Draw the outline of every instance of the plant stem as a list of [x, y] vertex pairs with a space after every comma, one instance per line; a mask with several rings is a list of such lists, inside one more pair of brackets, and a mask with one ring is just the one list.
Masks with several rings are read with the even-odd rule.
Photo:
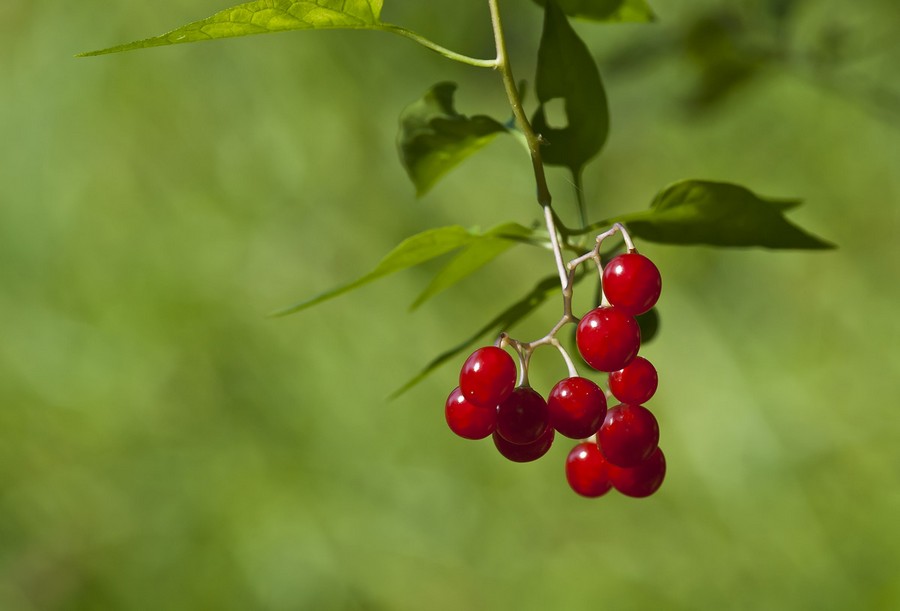
[[573, 175], [574, 188], [578, 207], [580, 227], [583, 228], [588, 225], [588, 221], [586, 205], [584, 194], [582, 169], [578, 169]]
[[449, 59], [472, 66], [486, 68], [497, 68], [497, 60], [493, 59], [481, 59], [475, 58], [461, 54], [446, 48], [416, 33], [401, 26], [386, 24], [381, 24], [380, 29], [405, 37]]
[[500, 73], [508, 99], [518, 126], [525, 137], [530, 154], [537, 187], [537, 199], [544, 212], [544, 216], [554, 254], [562, 288], [565, 291], [569, 283], [569, 279], [563, 259], [559, 237], [555, 222], [555, 214], [552, 208], [552, 197], [547, 182], [540, 150], [541, 138], [534, 131], [525, 113], [508, 56], [499, 8], [498, 0], [488, 0], [497, 54], [495, 66]]

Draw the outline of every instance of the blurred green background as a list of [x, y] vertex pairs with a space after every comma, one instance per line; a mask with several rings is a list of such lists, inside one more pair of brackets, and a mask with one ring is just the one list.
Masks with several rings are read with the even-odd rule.
[[[289, 319], [268, 319], [265, 313], [359, 275], [406, 235], [446, 223], [486, 227], [509, 219], [527, 224], [537, 217], [529, 162], [513, 139], [498, 141], [417, 202], [394, 151], [398, 111], [439, 80], [458, 80], [460, 111], [508, 115], [496, 75], [454, 64], [399, 38], [368, 32], [318, 32], [272, 35], [79, 60], [75, 53], [156, 34], [224, 8], [221, 0], [187, 2], [3, 0], [0, 17], [0, 610], [589, 609], [900, 609], [900, 250], [900, 116], [896, 37], [900, 14], [893, 0], [798, 2], [772, 0], [655, 2], [660, 21], [652, 26], [578, 24], [605, 75], [612, 115], [612, 138], [584, 178], [593, 219], [644, 208], [658, 189], [682, 177], [740, 182], [764, 195], [807, 200], [790, 218], [841, 246], [836, 252], [806, 253], [639, 245], [663, 271], [662, 334], [642, 351], [660, 369], [661, 387], [651, 404], [660, 421], [669, 470], [664, 487], [651, 499], [580, 499], [564, 483], [563, 461], [572, 444], [561, 438], [542, 461], [523, 465], [503, 461], [489, 442], [465, 442], [448, 432], [441, 413], [458, 365], [447, 366], [397, 401], [384, 398], [435, 355], [468, 335], [554, 268], [546, 251], [514, 250], [477, 277], [410, 314], [406, 309], [435, 268], [409, 271]], [[485, 2], [387, 1], [384, 17], [475, 56], [492, 54]], [[541, 11], [526, 0], [504, 1], [517, 77], [532, 74]], [[538, 352], [536, 387], [544, 393], [564, 371], [558, 357]], [[557, 319], [559, 305], [554, 299], [514, 335], [536, 337]], [[551, 173], [561, 215], [574, 220], [573, 194], [564, 173]], [[804, 49], [804, 60], [771, 50]]]

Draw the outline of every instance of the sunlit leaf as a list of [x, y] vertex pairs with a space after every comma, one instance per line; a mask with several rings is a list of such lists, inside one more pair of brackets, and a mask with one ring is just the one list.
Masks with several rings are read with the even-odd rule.
[[383, 258], [373, 271], [352, 282], [340, 286], [276, 312], [272, 315], [277, 316], [292, 314], [343, 294], [389, 274], [423, 263], [467, 244], [476, 238], [474, 234], [461, 226], [449, 226], [428, 230], [410, 237], [402, 242]]
[[380, 18], [383, 0], [256, 0], [225, 9], [208, 18], [185, 25], [163, 35], [86, 53], [79, 56], [92, 56], [152, 47], [283, 31], [317, 29], [382, 29]]
[[451, 82], [443, 82], [435, 85], [420, 99], [405, 109], [401, 115], [398, 145], [402, 162], [419, 195], [424, 194], [446, 173], [466, 158], [486, 145], [498, 134], [508, 131], [502, 123], [483, 115], [468, 117], [457, 112], [454, 107], [453, 98], [457, 85]]
[[450, 260], [434, 277], [424, 291], [420, 294], [410, 308], [415, 309], [428, 299], [471, 275], [511, 248], [520, 243], [522, 238], [530, 237], [534, 232], [530, 229], [515, 223], [507, 223], [494, 228], [482, 235], [477, 237]]
[[[535, 89], [540, 104], [532, 120], [533, 127], [545, 142], [541, 148], [543, 159], [547, 164], [567, 167], [575, 174], [600, 151], [608, 136], [609, 120], [606, 94], [597, 67], [589, 50], [573, 29], [555, 0], [548, 0], [546, 4], [544, 26], [539, 50]], [[563, 99], [568, 124], [563, 127], [551, 127], [548, 123], [545, 106], [555, 99]]]
[[[568, 16], [589, 20], [607, 22], [649, 22], [655, 20], [655, 15], [645, 0], [556, 0], [560, 7]], [[547, 0], [534, 0], [543, 7]]]
[[795, 200], [775, 200], [760, 197], [740, 185], [705, 181], [690, 180], [676, 183], [665, 189], [656, 196], [649, 210], [622, 216], [611, 220], [625, 223], [632, 235], [651, 241], [675, 244], [701, 244], [717, 246], [741, 247], [756, 246], [785, 249], [830, 249], [834, 245], [805, 231], [785, 218], [783, 212], [798, 205]]

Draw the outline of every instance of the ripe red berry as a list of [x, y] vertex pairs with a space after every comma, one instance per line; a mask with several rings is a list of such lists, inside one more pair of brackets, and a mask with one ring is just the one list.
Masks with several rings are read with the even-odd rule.
[[649, 496], [659, 489], [664, 479], [666, 471], [666, 464], [664, 455], [661, 449], [657, 448], [648, 458], [632, 468], [625, 468], [609, 465], [608, 474], [613, 486], [621, 493], [631, 497], [641, 498]]
[[514, 389], [511, 395], [499, 404], [497, 415], [497, 424], [496, 433], [509, 442], [515, 444], [530, 444], [539, 439], [545, 432], [548, 427], [548, 410], [547, 405], [541, 395], [529, 387], [523, 386]]
[[479, 348], [471, 354], [465, 362], [460, 372], [459, 385], [463, 395], [467, 400], [477, 406], [484, 407], [495, 407], [510, 395], [515, 386], [516, 378], [516, 366], [511, 356], [501, 348], [493, 346]]
[[622, 369], [636, 357], [640, 346], [640, 328], [634, 317], [614, 306], [603, 306], [588, 312], [579, 322], [576, 333], [576, 343], [580, 353], [588, 365], [598, 370], [610, 372]]
[[568, 455], [566, 462], [566, 478], [571, 488], [577, 493], [586, 497], [599, 497], [609, 491], [612, 485], [609, 480], [607, 462], [595, 443], [585, 442], [575, 446]]
[[605, 295], [609, 302], [615, 306], [632, 315], [637, 315], [649, 311], [657, 301], [661, 292], [661, 277], [658, 269], [653, 262], [645, 256], [635, 253], [625, 253], [617, 256], [608, 263], [603, 271], [602, 286]]
[[461, 437], [473, 440], [482, 439], [490, 435], [496, 429], [497, 415], [497, 407], [487, 408], [479, 407], [467, 401], [457, 386], [450, 394], [445, 404], [445, 418], [452, 431]]
[[547, 427], [543, 434], [534, 442], [527, 444], [514, 444], [501, 437], [496, 430], [492, 436], [495, 445], [499, 452], [506, 458], [514, 462], [528, 462], [536, 460], [546, 454], [553, 442], [555, 434], [554, 429]]
[[561, 434], [574, 439], [584, 439], [596, 433], [605, 418], [607, 407], [605, 393], [593, 382], [583, 377], [569, 377], [557, 383], [548, 396], [549, 424]]
[[597, 434], [597, 441], [600, 448], [608, 462], [619, 467], [633, 467], [647, 458], [657, 447], [659, 436], [658, 424], [652, 413], [641, 405], [619, 404], [609, 409], [603, 424]]
[[638, 356], [628, 365], [624, 368], [609, 374], [609, 390], [621, 403], [642, 404], [649, 400], [656, 392], [658, 384], [658, 377], [657, 372], [653, 365], [645, 358]]

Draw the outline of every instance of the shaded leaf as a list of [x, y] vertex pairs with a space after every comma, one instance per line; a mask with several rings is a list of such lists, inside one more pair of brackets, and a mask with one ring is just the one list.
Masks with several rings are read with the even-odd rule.
[[641, 333], [641, 345], [644, 345], [654, 339], [658, 333], [660, 324], [660, 318], [657, 308], [654, 307], [642, 314], [635, 317], [639, 325]]
[[797, 205], [796, 200], [774, 200], [760, 197], [742, 186], [726, 183], [689, 180], [671, 185], [658, 194], [647, 211], [626, 215], [611, 220], [625, 223], [632, 235], [651, 241], [674, 244], [699, 244], [735, 247], [760, 246], [768, 248], [801, 249], [830, 249], [834, 245], [803, 230], [785, 218], [783, 212]]
[[[655, 15], [645, 0], [557, 0], [560, 7], [567, 15], [578, 18], [604, 22], [650, 22], [656, 19]], [[542, 6], [546, 5], [546, 0], [535, 0], [536, 3]]]
[[373, 271], [352, 282], [337, 287], [310, 299], [302, 301], [272, 314], [274, 316], [281, 316], [297, 312], [355, 289], [384, 276], [425, 262], [465, 245], [474, 239], [473, 233], [460, 226], [448, 226], [428, 230], [407, 238], [383, 258]]
[[420, 372], [392, 394], [390, 398], [396, 398], [408, 391], [424, 379], [438, 367], [468, 349], [486, 335], [493, 333], [495, 335], [508, 330], [527, 316], [544, 302], [550, 294], [560, 290], [559, 280], [558, 276], [550, 276], [543, 279], [527, 294], [521, 299], [511, 305], [479, 329], [471, 336], [461, 343], [445, 351], [430, 362]]
[[453, 98], [457, 85], [451, 82], [443, 82], [435, 85], [419, 100], [407, 107], [400, 116], [400, 130], [398, 136], [398, 146], [402, 163], [420, 196], [427, 192], [442, 176], [466, 158], [486, 145], [499, 133], [506, 132], [507, 128], [502, 123], [483, 115], [468, 117], [457, 112], [454, 107]]
[[415, 309], [427, 300], [477, 271], [497, 257], [521, 242], [522, 238], [527, 238], [533, 235], [533, 231], [521, 225], [514, 223], [507, 223], [494, 228], [484, 234], [476, 238], [456, 255], [434, 277], [428, 286], [416, 299], [410, 309]]
[[[597, 67], [589, 50], [573, 29], [555, 0], [547, 0], [543, 32], [540, 44], [535, 85], [536, 94], [540, 104], [532, 120], [533, 129], [544, 139], [541, 150], [545, 164], [569, 167], [573, 174], [578, 174], [583, 166], [600, 151], [608, 136], [609, 120], [606, 94]], [[552, 127], [548, 124], [545, 106], [554, 99], [563, 99], [567, 120], [566, 127]]]
[[291, 30], [324, 29], [383, 29], [380, 17], [383, 0], [258, 0], [247, 2], [219, 12], [208, 18], [188, 24], [162, 35], [79, 55], [85, 57], [152, 47]]

